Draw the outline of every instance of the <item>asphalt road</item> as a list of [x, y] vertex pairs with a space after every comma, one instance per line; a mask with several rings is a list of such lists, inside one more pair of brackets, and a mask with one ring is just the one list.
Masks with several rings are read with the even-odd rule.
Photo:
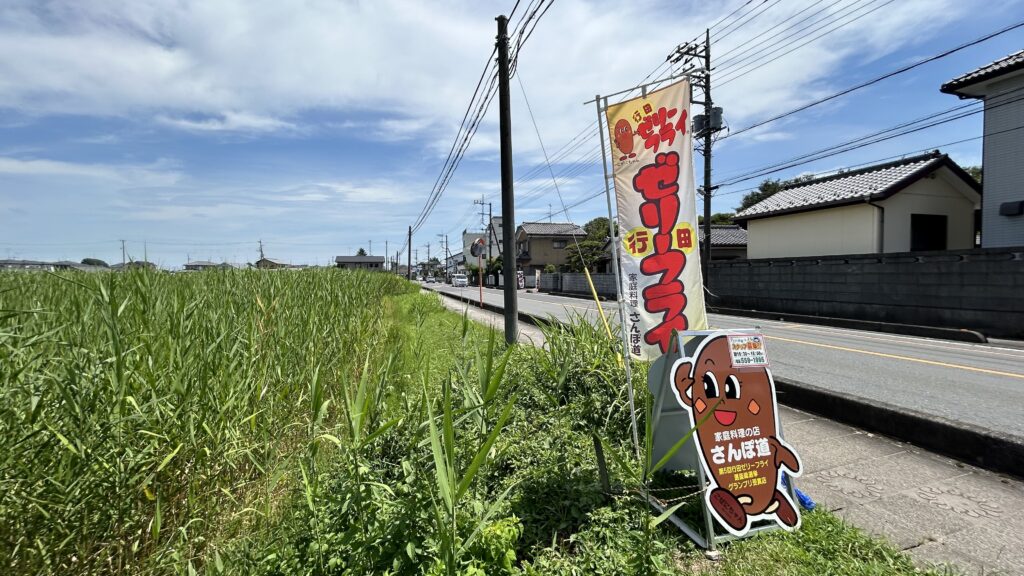
[[[808, 384], [941, 417], [991, 431], [1001, 435], [1010, 434], [1024, 439], [1024, 350], [988, 344], [976, 344], [805, 324], [711, 314], [708, 318], [712, 328], [759, 328], [768, 337], [767, 349], [775, 377]], [[519, 311], [542, 317], [552, 316], [560, 320], [581, 316], [599, 322], [594, 301], [519, 291]], [[433, 283], [430, 288], [477, 298], [478, 287], [456, 288]], [[502, 306], [502, 291], [484, 288], [485, 302]], [[603, 307], [613, 325], [618, 324], [615, 304], [604, 302]]]

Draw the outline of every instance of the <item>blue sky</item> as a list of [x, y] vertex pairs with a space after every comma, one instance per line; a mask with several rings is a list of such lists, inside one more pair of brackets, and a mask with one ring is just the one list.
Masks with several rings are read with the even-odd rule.
[[[386, 241], [393, 254], [428, 197], [494, 39], [494, 16], [510, 10], [514, 2], [309, 0], [305, 2], [98, 0], [3, 0], [0, 4], [0, 257], [77, 260], [91, 256], [119, 262], [123, 238], [130, 254], [175, 269], [189, 258], [250, 262], [258, 258], [258, 240], [263, 240], [267, 255], [297, 263], [320, 264], [363, 247], [382, 255]], [[875, 12], [714, 90], [729, 126], [739, 128], [995, 30], [1024, 17], [1024, 2], [955, 0], [825, 0], [803, 14], [831, 5], [821, 16]], [[523, 50], [518, 68], [549, 154], [594, 122], [594, 108], [583, 101], [632, 86], [663, 61], [671, 50], [744, 2], [621, 2], [556, 0]], [[715, 149], [715, 180], [791, 157], [959, 104], [937, 90], [946, 80], [1024, 47], [1024, 32], [1017, 30], [846, 97], [720, 143]], [[482, 125], [456, 177], [414, 241], [422, 259], [429, 241], [436, 255], [438, 236], [480, 225], [471, 200], [483, 196], [500, 208], [496, 105]], [[523, 179], [543, 158], [519, 88], [512, 85], [518, 220], [546, 220], [549, 208], [560, 210], [546, 170]], [[782, 172], [777, 177], [832, 170], [981, 135], [981, 114]], [[554, 166], [567, 205], [603, 188], [594, 138]], [[712, 45], [718, 55], [757, 37], [815, 0], [772, 0], [764, 13]], [[981, 141], [942, 148], [964, 165], [981, 164]], [[722, 189], [713, 210], [731, 211], [754, 181]], [[569, 210], [579, 224], [605, 212], [603, 197]]]

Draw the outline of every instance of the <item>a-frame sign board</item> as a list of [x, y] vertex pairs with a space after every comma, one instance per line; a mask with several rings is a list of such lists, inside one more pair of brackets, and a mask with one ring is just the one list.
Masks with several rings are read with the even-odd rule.
[[[658, 462], [696, 422], [703, 421], [698, 430], [672, 457], [663, 470], [694, 471], [701, 491], [702, 526], [693, 526], [676, 513], [668, 519], [702, 548], [714, 550], [718, 544], [767, 530], [792, 529], [800, 526], [793, 475], [801, 472], [800, 460], [782, 437], [773, 383], [764, 352], [765, 337], [752, 330], [677, 332], [669, 352], [654, 362], [648, 373], [648, 386], [654, 400], [652, 413], [653, 451], [651, 461]], [[650, 505], [661, 513], [670, 508], [651, 496]]]

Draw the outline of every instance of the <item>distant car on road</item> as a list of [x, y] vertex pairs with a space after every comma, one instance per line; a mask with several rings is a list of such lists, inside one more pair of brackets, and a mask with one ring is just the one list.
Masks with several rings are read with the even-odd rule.
[[426, 276], [426, 283], [435, 283], [437, 282], [436, 278], [432, 276], [428, 276], [427, 278]]
[[452, 277], [452, 285], [455, 287], [468, 287], [468, 280], [466, 274], [454, 274]]

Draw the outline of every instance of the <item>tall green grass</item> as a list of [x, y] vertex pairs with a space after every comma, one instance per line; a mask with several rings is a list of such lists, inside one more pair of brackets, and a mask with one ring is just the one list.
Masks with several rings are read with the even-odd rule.
[[[0, 274], [0, 562], [9, 574], [350, 574], [427, 575], [684, 574], [700, 568], [701, 555], [681, 535], [650, 514], [646, 492], [662, 462], [634, 461], [623, 369], [616, 360], [617, 343], [585, 321], [547, 326], [545, 348], [506, 347], [495, 332], [445, 310], [436, 296], [421, 295], [411, 284], [388, 275], [330, 270], [292, 272], [230, 271], [175, 275], [139, 270], [117, 274]], [[756, 540], [726, 551], [726, 566], [740, 571], [753, 565], [765, 573], [913, 573], [906, 557], [847, 528], [826, 513], [808, 516], [809, 534], [771, 536], [787, 551], [815, 547], [813, 559], [795, 554], [763, 564], [767, 549]], [[610, 455], [611, 489], [598, 475], [595, 448]], [[641, 406], [650, 400], [637, 374]]]
[[[16, 573], [135, 573], [161, 567], [188, 571], [223, 562], [217, 544], [271, 522], [289, 484], [301, 473], [314, 479], [322, 437], [351, 443], [353, 459], [379, 425], [372, 408], [379, 403], [380, 385], [367, 386], [387, 373], [400, 346], [397, 327], [388, 315], [389, 297], [410, 290], [407, 284], [389, 275], [317, 271], [293, 273], [235, 272], [170, 275], [142, 270], [121, 274], [0, 274], [0, 515], [3, 560]], [[345, 418], [350, 424], [341, 435], [336, 429]]]

